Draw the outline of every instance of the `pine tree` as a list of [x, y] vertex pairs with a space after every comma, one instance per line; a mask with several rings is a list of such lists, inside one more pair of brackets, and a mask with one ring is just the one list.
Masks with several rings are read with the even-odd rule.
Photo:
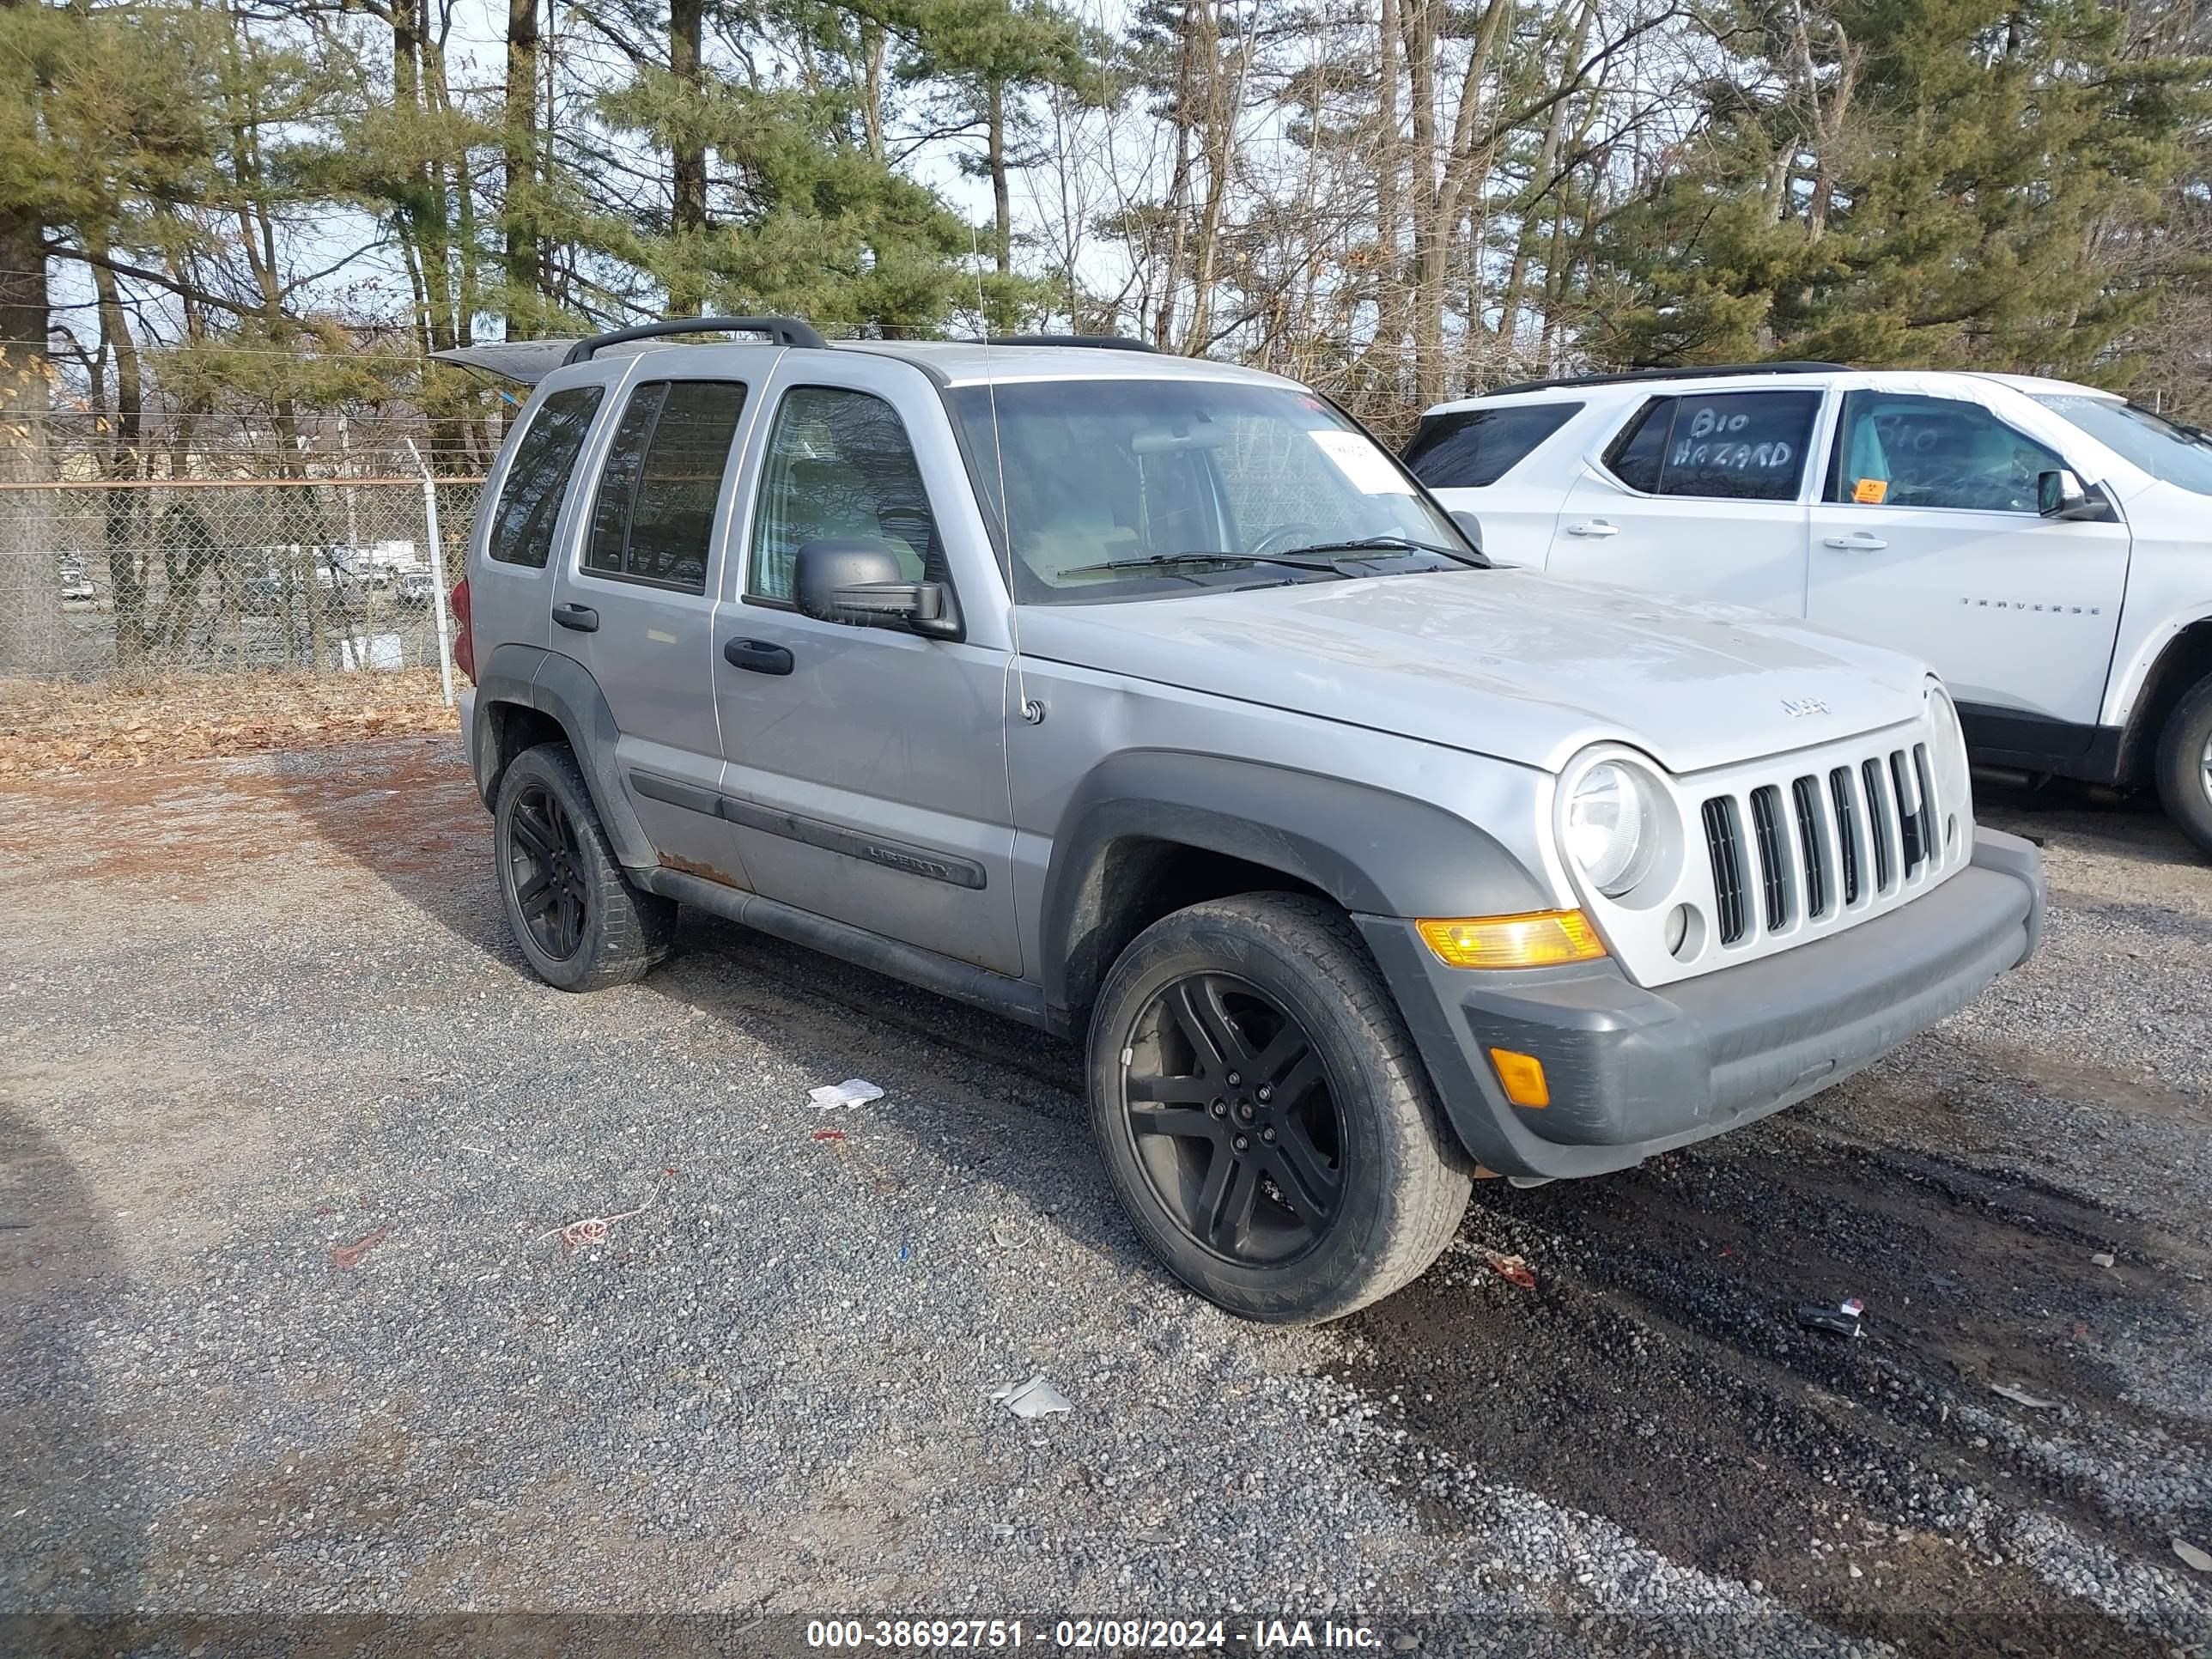
[[1823, 17], [1787, 0], [1747, 8], [1743, 22], [1762, 52], [1757, 75], [1735, 74], [1704, 89], [1705, 130], [1687, 167], [1614, 220], [1605, 238], [1606, 275], [1621, 303], [1593, 349], [1607, 359], [1654, 364], [1784, 356], [1884, 364], [2021, 366], [2082, 375], [2124, 376], [2112, 346], [2155, 302], [2155, 293], [2110, 260], [2111, 244], [2156, 219], [2164, 187], [2186, 160], [2181, 135], [2208, 110], [2202, 60], [2130, 54], [2118, 14], [2090, 0], [1846, 0]]
[[896, 0], [879, 14], [885, 26], [903, 39], [906, 52], [895, 73], [902, 84], [934, 89], [928, 104], [940, 130], [981, 132], [983, 152], [963, 161], [970, 174], [989, 179], [993, 198], [991, 277], [985, 297], [988, 325], [1002, 331], [1013, 327], [1024, 306], [1042, 301], [1038, 286], [1016, 278], [1010, 172], [1036, 161], [1027, 95], [1057, 89], [1095, 100], [1107, 96], [1112, 82], [1097, 65], [1111, 45], [1050, 0]]
[[[770, 312], [805, 315], [827, 327], [911, 331], [940, 328], [960, 297], [967, 233], [934, 192], [895, 169], [870, 143], [851, 82], [817, 74], [812, 85], [776, 85], [735, 76], [679, 52], [674, 68], [640, 60], [630, 82], [599, 100], [600, 115], [617, 132], [642, 137], [670, 162], [668, 209], [607, 201], [578, 220], [573, 232], [579, 243], [641, 271], [668, 296], [668, 311]], [[781, 19], [756, 18], [757, 27], [803, 29], [811, 20], [801, 12]], [[678, 0], [677, 24], [688, 27], [687, 0]]]

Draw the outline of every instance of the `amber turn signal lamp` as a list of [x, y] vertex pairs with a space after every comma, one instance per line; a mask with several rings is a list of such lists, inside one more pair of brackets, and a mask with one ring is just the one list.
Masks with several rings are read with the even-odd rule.
[[1540, 1060], [1528, 1054], [1492, 1047], [1488, 1054], [1509, 1100], [1516, 1106], [1535, 1109], [1546, 1108], [1551, 1103], [1547, 1083]]
[[1577, 909], [1485, 918], [1417, 920], [1415, 926], [1423, 939], [1439, 959], [1455, 968], [1481, 969], [1535, 968], [1586, 961], [1605, 957], [1606, 948], [1586, 916]]

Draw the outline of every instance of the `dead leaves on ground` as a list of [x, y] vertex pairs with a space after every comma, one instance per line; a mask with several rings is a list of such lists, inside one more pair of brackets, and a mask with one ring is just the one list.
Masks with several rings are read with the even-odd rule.
[[206, 757], [320, 746], [362, 738], [451, 734], [458, 729], [455, 711], [443, 705], [435, 670], [354, 674], [215, 673], [130, 682], [79, 684], [0, 680], [0, 781], [148, 766]]

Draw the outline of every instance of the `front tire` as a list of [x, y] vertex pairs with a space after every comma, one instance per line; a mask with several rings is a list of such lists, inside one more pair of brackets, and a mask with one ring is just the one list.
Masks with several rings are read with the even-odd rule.
[[2159, 791], [2166, 811], [2202, 852], [2212, 857], [2212, 675], [2193, 687], [2169, 715], [2160, 736], [2156, 766]]
[[513, 935], [533, 972], [556, 988], [581, 993], [635, 981], [667, 955], [673, 938], [676, 907], [672, 901], [631, 887], [617, 860], [576, 760], [565, 744], [551, 743], [528, 749], [508, 765], [501, 781], [495, 812], [495, 841], [500, 893]]
[[1443, 1252], [1463, 1215], [1471, 1184], [1470, 1162], [1443, 1121], [1407, 1027], [1347, 918], [1331, 903], [1305, 896], [1267, 893], [1211, 902], [1174, 913], [1146, 930], [1113, 964], [1094, 1012], [1089, 1050], [1091, 1112], [1110, 1181], [1146, 1243], [1180, 1280], [1233, 1314], [1272, 1322], [1312, 1323], [1341, 1317], [1410, 1283]]

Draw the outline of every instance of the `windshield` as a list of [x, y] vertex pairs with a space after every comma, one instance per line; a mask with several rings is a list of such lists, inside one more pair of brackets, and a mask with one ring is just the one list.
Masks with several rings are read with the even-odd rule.
[[1291, 388], [1188, 380], [1098, 380], [1021, 382], [957, 388], [950, 394], [994, 535], [1003, 528], [1018, 600], [1065, 604], [1458, 568], [1479, 562], [1449, 518], [1426, 499], [1391, 456], [1322, 399]]
[[2179, 424], [2132, 404], [2082, 394], [2039, 394], [2033, 400], [2057, 414], [2150, 474], [2200, 495], [2212, 495], [2212, 441], [2193, 428]]

